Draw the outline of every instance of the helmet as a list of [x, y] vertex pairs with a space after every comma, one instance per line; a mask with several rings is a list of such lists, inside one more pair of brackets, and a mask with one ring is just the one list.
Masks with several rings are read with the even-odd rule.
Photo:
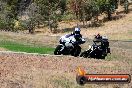
[[99, 39], [103, 37], [98, 33], [95, 37], [95, 38]]
[[80, 28], [78, 28], [76, 27], [74, 31], [75, 34], [80, 34]]
[[96, 35], [100, 37], [100, 34], [99, 33]]

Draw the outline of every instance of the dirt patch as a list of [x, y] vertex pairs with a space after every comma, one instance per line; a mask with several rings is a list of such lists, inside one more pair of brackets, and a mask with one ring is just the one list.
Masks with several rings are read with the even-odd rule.
[[[0, 84], [1, 88], [11, 87], [16, 88], [58, 88], [58, 87], [62, 88], [66, 88], [67, 86], [70, 88], [80, 87], [77, 85], [75, 80], [76, 74], [76, 68], [79, 66], [83, 67], [88, 73], [95, 73], [108, 74], [112, 73], [125, 74], [123, 73], [131, 74], [132, 76], [132, 67], [128, 62], [127, 60], [123, 61], [109, 61], [92, 59], [78, 58], [66, 56], [55, 56], [37, 55], [33, 55], [27, 54], [29, 55], [21, 54], [11, 54], [0, 53]], [[87, 85], [83, 87], [86, 88], [88, 87], [93, 88], [98, 88], [98, 87], [102, 88], [104, 87], [113, 88], [114, 84], [106, 85], [92, 84], [94, 85]], [[120, 87], [118, 88], [128, 88], [132, 87], [132, 84], [126, 84], [122, 85], [115, 85]]]

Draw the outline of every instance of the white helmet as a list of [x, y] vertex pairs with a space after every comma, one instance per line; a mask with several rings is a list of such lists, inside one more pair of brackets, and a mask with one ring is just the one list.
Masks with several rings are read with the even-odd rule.
[[81, 31], [79, 30], [81, 29], [76, 27], [74, 31]]
[[78, 28], [76, 27], [74, 31], [76, 35], [77, 34], [80, 34], [80, 28]]

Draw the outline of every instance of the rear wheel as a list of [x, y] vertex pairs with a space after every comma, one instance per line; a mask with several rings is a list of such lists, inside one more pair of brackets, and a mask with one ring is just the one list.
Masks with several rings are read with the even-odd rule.
[[62, 53], [63, 52], [59, 50], [61, 50], [63, 46], [62, 45], [58, 45], [55, 50], [54, 53], [54, 55], [61, 55]]

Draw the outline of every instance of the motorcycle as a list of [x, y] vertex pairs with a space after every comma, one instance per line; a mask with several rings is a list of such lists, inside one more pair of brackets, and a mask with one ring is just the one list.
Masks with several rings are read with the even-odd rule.
[[95, 40], [93, 41], [94, 43], [88, 47], [90, 48], [85, 51], [81, 53], [80, 57], [81, 57], [88, 58], [86, 57], [91, 58], [104, 59], [106, 58], [104, 57], [106, 57], [109, 52], [110, 54], [110, 51], [108, 39], [104, 38], [100, 39], [102, 40]]
[[[80, 55], [81, 49], [81, 48], [82, 47], [78, 46], [82, 44], [86, 42], [85, 41], [84, 39], [80, 39], [82, 40], [77, 43], [75, 39], [71, 39], [73, 40], [70, 40], [64, 43], [60, 43], [56, 48], [54, 52], [54, 55], [62, 55], [60, 54], [65, 55], [71, 55], [76, 57]], [[75, 44], [75, 42], [76, 42], [76, 43]]]

